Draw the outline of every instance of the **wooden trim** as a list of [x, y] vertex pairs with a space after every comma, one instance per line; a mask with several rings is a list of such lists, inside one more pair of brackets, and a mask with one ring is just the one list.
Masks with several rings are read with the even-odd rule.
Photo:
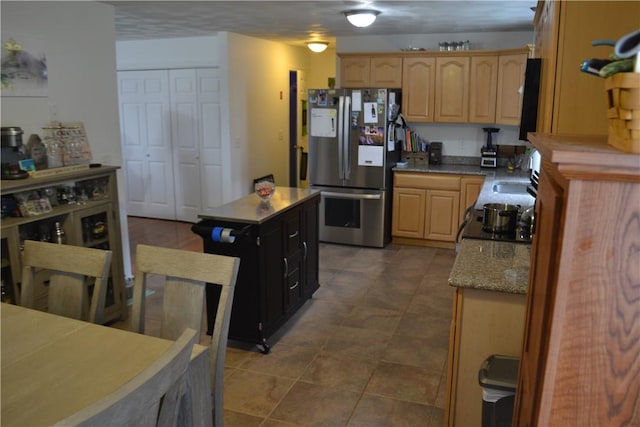
[[392, 57], [401, 57], [405, 58], [418, 57], [434, 57], [463, 56], [467, 57], [478, 56], [507, 55], [515, 54], [530, 53], [530, 48], [527, 46], [524, 47], [498, 50], [479, 50], [457, 51], [443, 51], [435, 50], [413, 51], [385, 52], [343, 52], [337, 53], [338, 58], [347, 57], [381, 57], [385, 56]]

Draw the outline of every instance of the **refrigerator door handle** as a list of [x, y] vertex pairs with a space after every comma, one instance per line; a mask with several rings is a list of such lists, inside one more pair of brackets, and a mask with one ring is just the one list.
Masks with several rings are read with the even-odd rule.
[[338, 179], [343, 180], [345, 174], [344, 167], [343, 148], [345, 139], [344, 130], [343, 116], [342, 112], [344, 109], [345, 97], [341, 95], [339, 98], [339, 106], [338, 110], [339, 114], [338, 121]]
[[345, 103], [343, 111], [343, 121], [344, 125], [343, 134], [344, 135], [343, 144], [344, 155], [343, 156], [344, 162], [343, 166], [344, 170], [344, 179], [350, 179], [351, 169], [351, 139], [350, 130], [351, 122], [350, 124], [351, 104], [351, 96], [345, 96]]
[[368, 200], [377, 200], [381, 199], [381, 194], [357, 194], [351, 193], [331, 192], [321, 191], [321, 197], [327, 197], [347, 199]]

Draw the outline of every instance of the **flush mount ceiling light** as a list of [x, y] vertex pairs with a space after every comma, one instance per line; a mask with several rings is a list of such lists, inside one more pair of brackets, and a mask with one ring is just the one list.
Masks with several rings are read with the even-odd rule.
[[326, 50], [328, 46], [328, 42], [317, 41], [313, 41], [315, 42], [311, 42], [307, 43], [308, 48], [312, 51], [318, 53], [320, 53]]
[[353, 25], [357, 27], [367, 27], [375, 21], [377, 16], [380, 12], [376, 10], [368, 9], [361, 9], [359, 10], [353, 10], [345, 12], [344, 13], [348, 21]]

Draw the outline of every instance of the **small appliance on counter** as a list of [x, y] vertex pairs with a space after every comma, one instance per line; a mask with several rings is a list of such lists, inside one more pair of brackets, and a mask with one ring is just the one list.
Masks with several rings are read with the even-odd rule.
[[440, 165], [442, 162], [442, 142], [431, 142], [429, 146], [429, 165]]
[[1, 179], [19, 179], [28, 178], [28, 173], [20, 169], [19, 162], [25, 159], [24, 150], [22, 139], [23, 131], [20, 127], [1, 127], [1, 157], [2, 161], [1, 170]]
[[481, 152], [481, 167], [496, 168], [497, 166], [497, 148], [493, 146], [492, 141], [492, 133], [496, 133], [501, 130], [498, 128], [483, 128], [483, 131], [487, 133], [487, 138], [486, 145], [482, 147]]

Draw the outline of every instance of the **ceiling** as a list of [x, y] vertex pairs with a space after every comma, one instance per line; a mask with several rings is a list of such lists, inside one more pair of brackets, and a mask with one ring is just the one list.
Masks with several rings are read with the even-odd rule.
[[[335, 44], [335, 38], [345, 36], [418, 34], [502, 31], [532, 31], [534, 12], [530, 9], [536, 6], [536, 0], [464, 1], [460, 0], [438, 1], [316, 1], [220, 1], [210, 0], [206, 1], [106, 1], [115, 7], [115, 21], [117, 41], [162, 38], [173, 38], [212, 35], [219, 31], [227, 31], [289, 44], [303, 46], [309, 40], [323, 40]], [[374, 24], [367, 28], [357, 28], [350, 25], [342, 12], [360, 8], [372, 8], [381, 12]]]

